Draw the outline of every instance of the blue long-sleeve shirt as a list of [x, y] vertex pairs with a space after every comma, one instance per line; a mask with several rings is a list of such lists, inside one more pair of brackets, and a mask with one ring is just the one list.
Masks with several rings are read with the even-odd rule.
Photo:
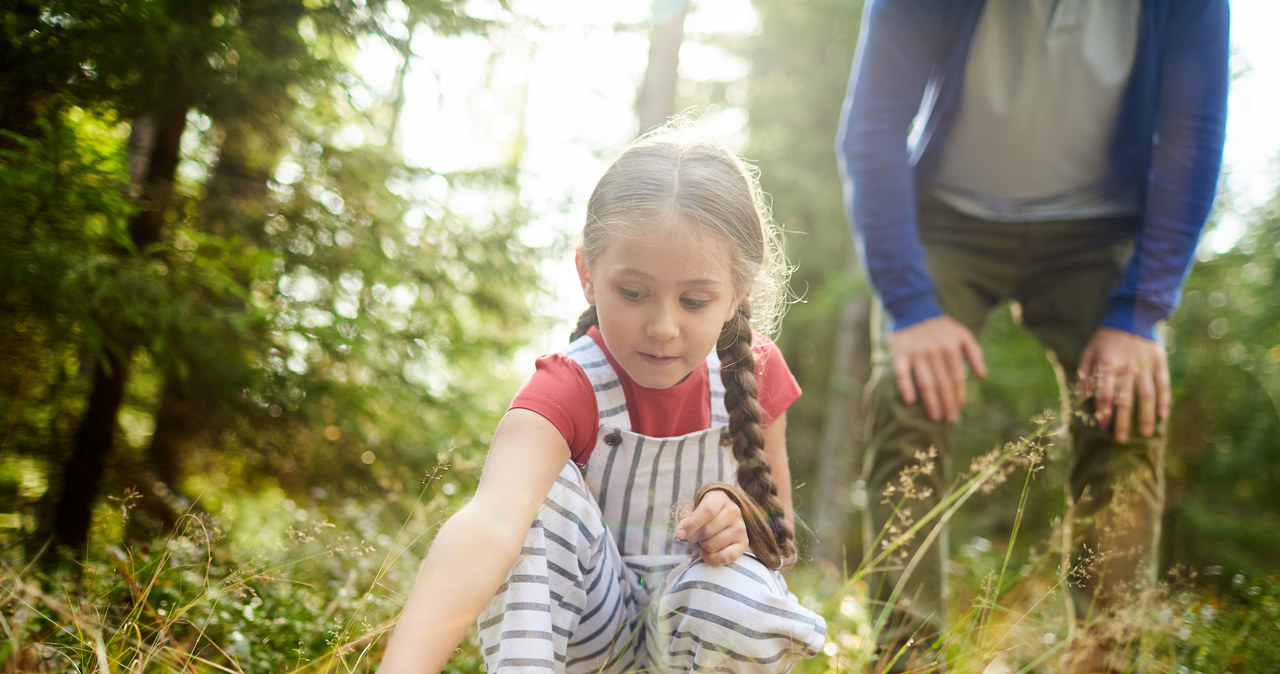
[[[837, 154], [845, 184], [847, 210], [868, 274], [897, 329], [940, 315], [917, 227], [916, 193], [927, 188], [959, 103], [968, 52], [985, 0], [871, 0], [867, 7], [844, 106], [844, 124], [838, 135]], [[1154, 326], [1173, 311], [1214, 198], [1225, 136], [1228, 71], [1228, 8], [1226, 0], [1143, 0], [1134, 66], [1111, 143], [1110, 160], [1115, 171], [1128, 173], [1139, 187], [1140, 216], [1133, 257], [1109, 299], [1110, 307], [1101, 324], [1154, 340]]]

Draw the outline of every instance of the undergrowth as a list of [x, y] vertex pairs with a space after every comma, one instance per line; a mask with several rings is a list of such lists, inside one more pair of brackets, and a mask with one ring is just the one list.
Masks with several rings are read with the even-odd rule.
[[[328, 509], [324, 518], [283, 500], [274, 529], [233, 536], [237, 513], [253, 508], [261, 519], [261, 503], [225, 516], [187, 514], [176, 529], [152, 541], [127, 543], [99, 533], [84, 558], [49, 569], [0, 554], [0, 672], [365, 672], [375, 670], [387, 633], [412, 583], [429, 538], [460, 499], [426, 489], [409, 520], [390, 524], [377, 504], [349, 501]], [[1007, 540], [997, 544], [978, 537], [958, 547], [949, 564], [951, 593], [948, 629], [936, 646], [951, 672], [1053, 672], [1072, 642], [1062, 552], [1051, 547], [1022, 559], [1014, 556], [1019, 518]], [[1217, 674], [1280, 671], [1280, 577], [1250, 578], [1218, 568], [1171, 572], [1134, 621], [1138, 635], [1132, 650], [1135, 671]], [[790, 580], [793, 591], [828, 620], [828, 640], [820, 655], [799, 664], [795, 672], [864, 672], [875, 658], [872, 620], [866, 608], [866, 570], [900, 554], [904, 539], [933, 536], [939, 523], [999, 482], [1019, 478], [1025, 495], [1044, 460], [1043, 446], [1053, 426], [1046, 414], [1032, 435], [981, 456], [932, 509], [901, 522], [898, 532], [875, 543], [872, 556], [852, 568], [822, 559], [795, 569]], [[121, 531], [134, 497], [126, 495], [97, 512], [100, 531]], [[452, 672], [485, 671], [472, 631], [449, 665]], [[896, 498], [907, 499], [910, 486], [904, 483]]]

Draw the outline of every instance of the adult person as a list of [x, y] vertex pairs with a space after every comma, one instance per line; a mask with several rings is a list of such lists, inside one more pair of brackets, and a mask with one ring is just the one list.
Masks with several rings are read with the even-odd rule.
[[[1072, 597], [1077, 620], [1093, 627], [1066, 659], [1069, 671], [1122, 670], [1127, 637], [1120, 614], [1153, 580], [1163, 493], [1164, 424], [1172, 401], [1167, 362], [1158, 327], [1174, 308], [1215, 193], [1225, 133], [1229, 22], [1227, 0], [868, 0], [837, 143], [850, 220], [881, 308], [882, 329], [868, 394], [865, 476], [870, 494], [866, 541], [902, 525], [899, 497], [880, 498], [903, 475], [914, 475], [919, 501], [906, 504], [922, 515], [944, 492], [944, 470], [927, 471], [931, 446], [945, 466], [948, 434], [965, 404], [966, 373], [986, 376], [986, 361], [977, 337], [991, 309], [1006, 299], [1018, 304], [1022, 326], [1042, 341], [1057, 369], [1063, 396], [1074, 395], [1083, 412], [1070, 420], [1072, 459], [1068, 481], [1073, 570]], [[898, 669], [927, 654], [944, 628], [944, 536], [905, 577], [901, 562], [872, 576], [873, 604], [881, 621], [881, 666]], [[907, 541], [908, 561], [927, 537], [922, 533]]]

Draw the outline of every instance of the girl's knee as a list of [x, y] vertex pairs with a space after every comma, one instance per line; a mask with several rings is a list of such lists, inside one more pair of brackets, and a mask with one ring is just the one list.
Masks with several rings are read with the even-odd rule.
[[695, 559], [674, 570], [652, 603], [650, 614], [650, 653], [657, 664], [683, 669], [686, 664], [708, 665], [717, 661], [736, 671], [785, 671], [800, 658], [815, 655], [825, 641], [825, 623], [821, 617], [802, 606], [786, 588], [781, 576], [749, 555], [729, 565], [713, 567]]

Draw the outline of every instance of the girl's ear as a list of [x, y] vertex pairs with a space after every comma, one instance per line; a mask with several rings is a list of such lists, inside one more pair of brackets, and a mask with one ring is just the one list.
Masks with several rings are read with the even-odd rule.
[[575, 253], [575, 264], [585, 298], [588, 304], [592, 306], [596, 304], [594, 297], [594, 287], [591, 278], [590, 270], [580, 252]]
[[740, 305], [740, 302], [736, 302], [731, 304], [724, 318], [723, 322], [726, 324], [734, 320], [736, 314]]
[[750, 302], [752, 287], [750, 285], [740, 293], [735, 296], [734, 301], [729, 308], [726, 316], [724, 320], [727, 323], [734, 320], [740, 306], [744, 303]]

